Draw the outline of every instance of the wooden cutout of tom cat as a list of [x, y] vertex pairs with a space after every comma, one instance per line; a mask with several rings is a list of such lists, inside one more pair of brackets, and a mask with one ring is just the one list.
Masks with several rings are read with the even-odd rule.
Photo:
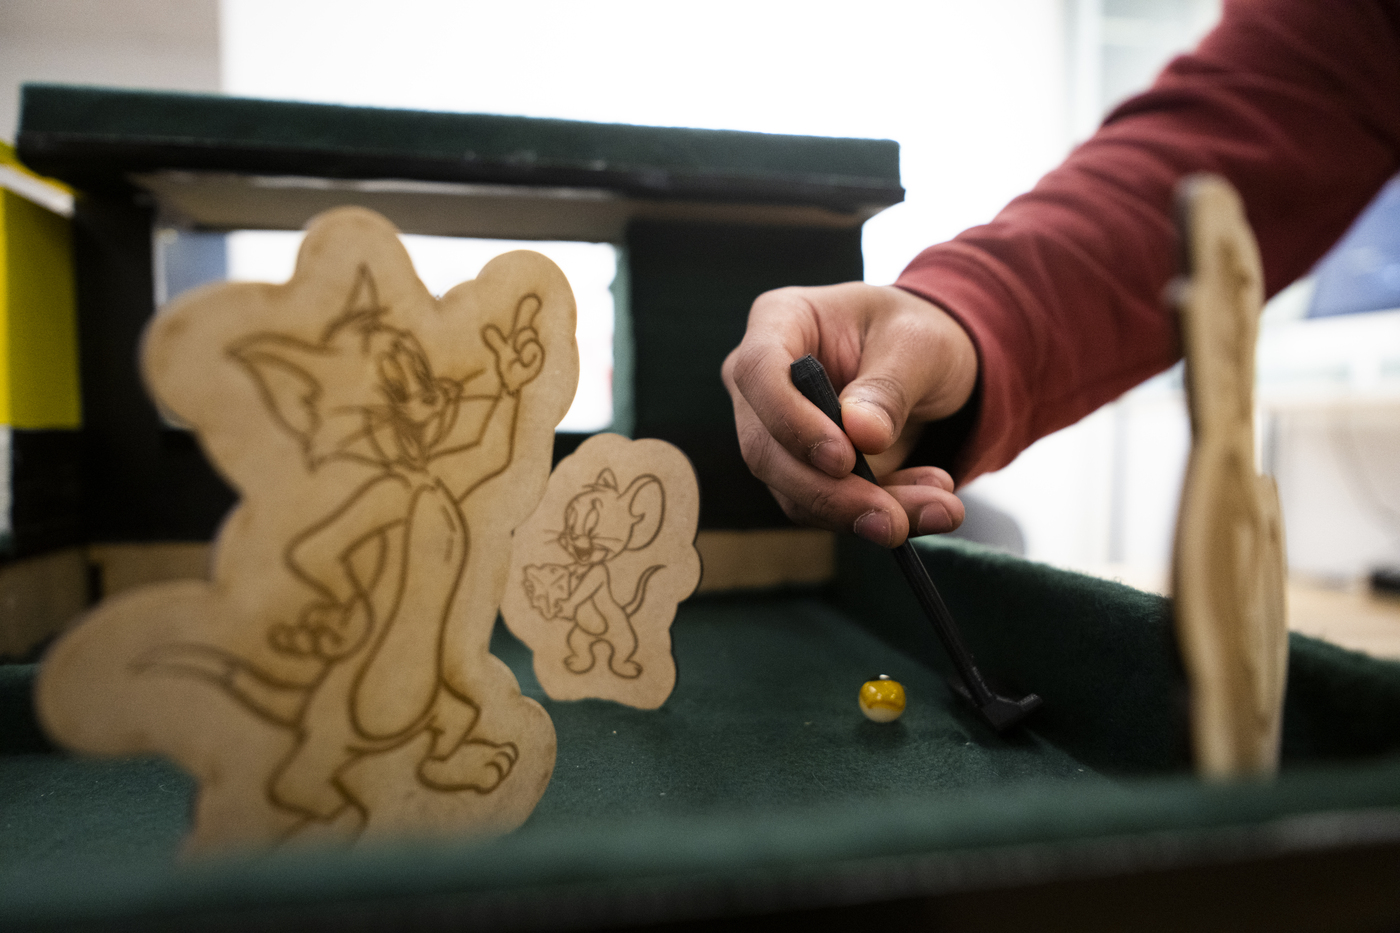
[[39, 711], [50, 734], [69, 748], [107, 756], [160, 752], [182, 764], [200, 783], [188, 850], [308, 840], [351, 842], [398, 834], [500, 833], [523, 823], [548, 785], [555, 756], [555, 731], [542, 706], [521, 696], [515, 677], [487, 648], [506, 577], [511, 530], [531, 514], [547, 483], [555, 428], [574, 396], [578, 370], [573, 296], [562, 273], [541, 254], [507, 253], [436, 301], [419, 280], [390, 222], [368, 210], [342, 207], [314, 219], [287, 284], [218, 284], [182, 297], [151, 321], [143, 344], [143, 373], [157, 402], [195, 431], [210, 459], [241, 496], [215, 541], [211, 582], [183, 581], [128, 591], [101, 604], [44, 659], [37, 689]]
[[515, 531], [509, 582], [501, 610], [508, 627], [534, 651], [534, 672], [551, 699], [603, 698], [646, 710], [660, 707], [672, 691], [677, 677], [669, 630], [679, 604], [696, 590], [702, 569], [695, 543], [699, 508], [698, 486], [690, 461], [674, 446], [656, 439], [631, 440], [611, 433], [591, 437], [555, 468], [537, 511]]
[[1282, 514], [1274, 481], [1255, 472], [1254, 400], [1255, 346], [1263, 294], [1260, 258], [1238, 194], [1222, 178], [1197, 175], [1184, 182], [1178, 194], [1189, 275], [1176, 289], [1186, 363], [1186, 381], [1193, 439], [1177, 524], [1173, 574], [1177, 633], [1190, 684], [1193, 753], [1198, 772], [1213, 779], [1270, 774], [1277, 769], [1288, 652], [1285, 597], [1285, 558]]

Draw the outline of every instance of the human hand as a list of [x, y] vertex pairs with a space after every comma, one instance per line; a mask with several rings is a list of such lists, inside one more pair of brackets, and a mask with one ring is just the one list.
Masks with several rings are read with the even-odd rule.
[[[963, 507], [953, 492], [953, 478], [934, 466], [896, 469], [914, 445], [924, 423], [954, 414], [970, 398], [977, 378], [977, 356], [969, 335], [940, 307], [898, 288], [847, 283], [833, 286], [779, 289], [760, 296], [752, 306], [745, 338], [723, 363], [722, 376], [732, 398], [741, 451], [752, 472], [768, 486], [788, 516], [797, 522], [835, 530], [849, 530], [886, 547], [895, 547], [910, 535], [952, 531], [963, 521]], [[790, 380], [789, 364], [809, 353], [818, 358], [839, 390], [845, 434], [799, 393]], [[856, 448], [865, 453], [882, 485], [878, 488], [852, 475]]]

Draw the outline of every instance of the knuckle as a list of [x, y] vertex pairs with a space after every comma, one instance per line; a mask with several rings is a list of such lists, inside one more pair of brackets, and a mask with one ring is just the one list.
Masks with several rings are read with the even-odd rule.
[[812, 523], [812, 518], [792, 499], [771, 488], [770, 490], [784, 513], [794, 524], [805, 525]]
[[728, 389], [732, 392], [735, 387], [733, 376], [734, 369], [736, 364], [736, 358], [741, 349], [737, 347], [724, 357], [720, 370], [721, 378]]
[[793, 500], [774, 494], [785, 515], [792, 521], [797, 524], [809, 524], [810, 518]]
[[786, 286], [769, 290], [758, 295], [753, 302], [753, 308], [766, 307], [777, 304], [785, 304], [795, 299], [802, 300], [802, 294], [804, 290], [801, 286]]
[[803, 505], [808, 513], [824, 521], [830, 521], [835, 518], [837, 501], [834, 489], [829, 484], [819, 483], [804, 491]]
[[787, 286], [760, 294], [751, 304], [748, 320], [750, 334], [766, 331], [774, 327], [782, 328], [794, 326], [805, 327], [817, 319], [819, 312], [818, 302], [814, 301], [813, 288], [802, 286]]
[[753, 383], [755, 374], [764, 361], [761, 353], [747, 352], [741, 344], [726, 361], [733, 384], [742, 391], [745, 386]]
[[768, 474], [774, 441], [760, 422], [742, 425], [738, 430], [738, 439], [741, 453], [751, 472], [760, 479], [764, 479]]

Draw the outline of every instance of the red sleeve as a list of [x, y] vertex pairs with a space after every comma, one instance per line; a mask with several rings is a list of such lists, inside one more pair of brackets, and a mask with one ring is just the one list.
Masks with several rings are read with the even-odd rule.
[[1228, 0], [1222, 22], [1195, 53], [1174, 60], [1148, 92], [1116, 108], [1098, 132], [1027, 194], [1012, 201], [993, 221], [919, 254], [895, 284], [947, 308], [973, 336], [980, 358], [980, 413], [952, 468], [960, 483], [1005, 465], [1035, 440], [1073, 422], [1180, 358], [1176, 320], [1161, 298], [1177, 264], [1172, 192], [1179, 178], [1199, 170], [1220, 173], [1238, 187], [1260, 244], [1269, 295], [1301, 276], [1336, 240], [1400, 164], [1400, 2], [1377, 0]]

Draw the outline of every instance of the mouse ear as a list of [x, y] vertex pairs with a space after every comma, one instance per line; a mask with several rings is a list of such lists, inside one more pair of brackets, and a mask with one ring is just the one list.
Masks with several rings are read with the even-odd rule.
[[628, 550], [639, 550], [648, 546], [658, 534], [664, 517], [664, 490], [659, 479], [652, 474], [644, 474], [634, 479], [622, 496], [628, 503], [629, 510], [633, 517], [633, 532], [627, 546]]

